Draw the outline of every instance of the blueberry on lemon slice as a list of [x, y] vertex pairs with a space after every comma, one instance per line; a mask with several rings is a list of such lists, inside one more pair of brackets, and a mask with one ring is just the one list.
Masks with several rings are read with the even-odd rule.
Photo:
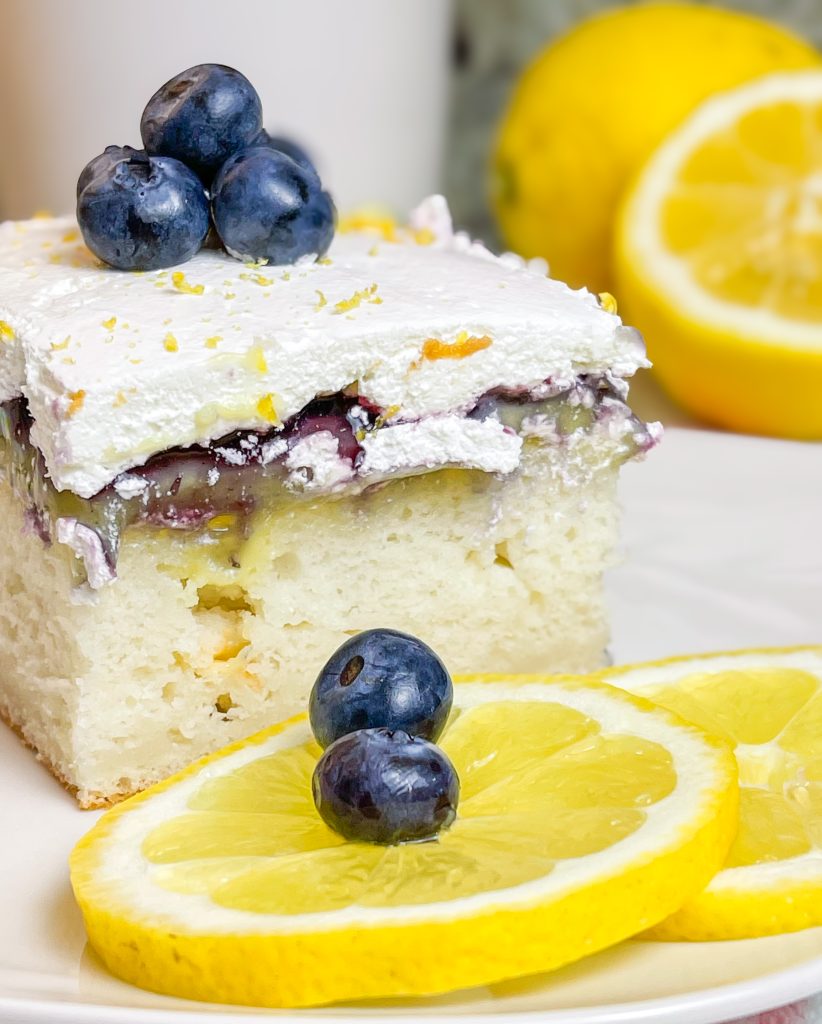
[[[396, 719], [368, 717], [365, 729], [345, 729], [322, 750], [304, 713], [217, 753], [109, 811], [73, 852], [72, 881], [93, 947], [114, 974], [134, 984], [178, 997], [262, 1006], [305, 1006], [355, 999], [437, 993], [556, 968], [660, 922], [704, 887], [726, 858], [736, 831], [738, 794], [735, 762], [727, 745], [662, 709], [602, 683], [574, 678], [479, 677], [454, 684], [452, 708], [436, 743], [398, 727]], [[397, 635], [376, 630], [329, 662], [346, 678], [371, 668]], [[395, 662], [397, 684], [406, 687], [416, 674], [419, 697], [451, 695], [421, 644], [416, 660]], [[391, 708], [391, 658], [384, 658], [377, 707]], [[313, 695], [334, 683], [324, 668]]]

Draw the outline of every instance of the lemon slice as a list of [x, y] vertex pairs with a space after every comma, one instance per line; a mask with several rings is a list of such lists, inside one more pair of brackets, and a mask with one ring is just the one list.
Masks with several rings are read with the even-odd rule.
[[346, 842], [323, 824], [312, 803], [310, 780], [319, 752], [302, 715], [215, 755], [108, 812], [73, 851], [71, 879], [93, 946], [113, 973], [137, 985], [181, 997], [251, 1005], [300, 1006], [357, 998], [435, 993], [554, 968], [625, 938], [661, 920], [706, 885], [724, 860], [736, 829], [738, 792], [731, 748], [657, 707], [594, 681], [519, 679], [458, 684], [451, 719], [441, 742], [459, 772], [462, 788], [458, 819], [436, 842], [390, 847]]
[[803, 438], [822, 437], [822, 406], [817, 399], [822, 387], [822, 70], [774, 74], [708, 100], [655, 150], [622, 206], [616, 236], [616, 265], [622, 312], [647, 335], [650, 354], [664, 385], [682, 404], [711, 421], [737, 429]]
[[739, 832], [724, 868], [706, 889], [653, 931], [656, 937], [704, 940], [753, 937], [822, 925], [822, 647], [746, 651], [676, 659], [610, 670], [602, 674], [611, 683], [660, 703], [733, 745], [739, 766], [741, 819]]

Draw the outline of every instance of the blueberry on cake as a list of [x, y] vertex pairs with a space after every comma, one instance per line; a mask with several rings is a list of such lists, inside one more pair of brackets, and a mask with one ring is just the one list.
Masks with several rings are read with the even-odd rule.
[[[532, 672], [589, 670], [601, 664], [608, 633], [601, 585], [617, 536], [616, 480], [620, 465], [654, 445], [656, 428], [639, 422], [626, 404], [627, 378], [646, 363], [641, 339], [605, 302], [546, 277], [544, 268], [492, 253], [452, 228], [444, 200], [434, 196], [415, 210], [407, 226], [351, 220], [334, 233], [333, 207], [312, 171], [264, 143], [216, 173], [207, 202], [242, 172], [253, 182], [288, 172], [299, 210], [259, 228], [245, 188], [225, 189], [221, 214], [242, 251], [205, 244], [199, 208], [189, 209], [179, 232], [140, 214], [153, 192], [193, 188], [186, 166], [169, 155], [121, 149], [91, 166], [75, 219], [41, 219], [0, 225], [0, 712], [86, 808], [119, 800], [214, 749], [305, 708], [316, 669], [348, 637], [377, 625], [411, 632], [436, 648], [454, 671]], [[129, 218], [116, 219], [117, 203], [129, 205]]]

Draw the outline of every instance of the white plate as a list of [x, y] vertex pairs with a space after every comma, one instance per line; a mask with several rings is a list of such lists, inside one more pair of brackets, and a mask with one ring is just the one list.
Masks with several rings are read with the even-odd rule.
[[[170, 1024], [170, 1020], [228, 1024], [267, 1016], [280, 1022], [339, 1019], [395, 1023], [397, 1018], [561, 1024], [712, 1024], [782, 1005], [822, 990], [822, 929], [761, 940], [706, 944], [626, 943], [552, 975], [506, 983], [431, 1000], [312, 1011], [269, 1013], [204, 1006], [161, 998], [120, 983], [109, 977], [86, 949], [82, 925], [68, 888], [66, 859], [71, 846], [94, 822], [94, 814], [81, 813], [7, 730], [0, 731], [4, 834], [0, 849], [0, 1022], [4, 1024]], [[623, 483], [627, 561], [609, 580], [616, 661], [626, 661], [715, 648], [822, 641], [822, 530], [822, 447], [681, 430], [669, 432], [662, 447], [643, 465], [627, 467]]]

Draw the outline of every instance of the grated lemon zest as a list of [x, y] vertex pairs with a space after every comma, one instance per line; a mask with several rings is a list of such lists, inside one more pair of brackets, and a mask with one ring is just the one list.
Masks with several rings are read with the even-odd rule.
[[251, 369], [255, 370], [260, 373], [265, 373], [269, 370], [262, 347], [257, 344], [253, 344], [248, 350], [246, 356], [246, 365]]
[[397, 221], [390, 215], [380, 211], [364, 209], [341, 217], [337, 229], [340, 234], [363, 232], [378, 232], [385, 241], [393, 242], [398, 240]]
[[274, 280], [261, 274], [245, 274], [241, 273], [239, 276], [243, 280], [249, 281], [260, 286], [268, 286], [273, 284]]
[[492, 339], [488, 335], [478, 336], [469, 335], [467, 331], [460, 331], [454, 342], [448, 343], [436, 338], [429, 338], [424, 341], [419, 359], [411, 364], [411, 369], [419, 369], [424, 361], [436, 361], [446, 359], [462, 359], [488, 348], [493, 344]]
[[363, 301], [375, 304], [381, 304], [383, 300], [376, 295], [378, 287], [377, 283], [373, 283], [365, 289], [356, 290], [350, 298], [341, 300], [334, 305], [334, 314], [345, 313], [360, 306]]
[[272, 394], [265, 394], [258, 402], [256, 408], [258, 414], [263, 418], [269, 422], [276, 424], [280, 422], [273, 399]]
[[618, 309], [617, 301], [611, 293], [606, 292], [598, 293], [598, 299], [601, 307], [608, 313], [616, 314]]
[[187, 281], [184, 272], [177, 271], [172, 274], [172, 285], [178, 291], [185, 294], [200, 295], [204, 293], [204, 285], [200, 284], [192, 284]]
[[68, 396], [70, 400], [66, 414], [67, 418], [73, 417], [83, 406], [86, 395], [86, 391], [82, 389], [74, 392], [69, 392]]

